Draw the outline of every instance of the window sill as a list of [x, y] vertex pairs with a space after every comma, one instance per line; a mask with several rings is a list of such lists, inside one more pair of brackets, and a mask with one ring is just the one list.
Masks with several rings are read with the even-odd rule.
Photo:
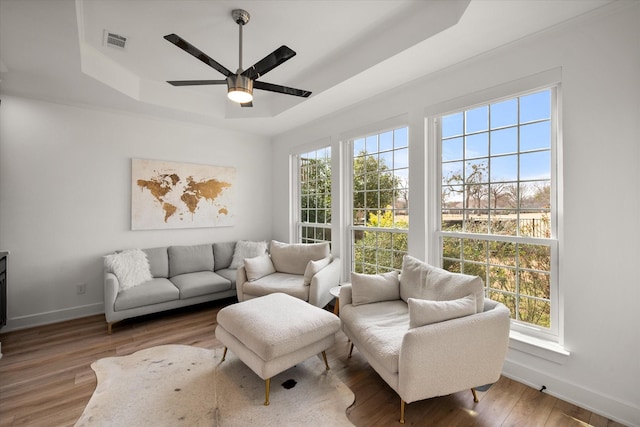
[[509, 348], [535, 356], [561, 365], [567, 361], [571, 353], [562, 346], [558, 343], [530, 336], [512, 330], [510, 333]]

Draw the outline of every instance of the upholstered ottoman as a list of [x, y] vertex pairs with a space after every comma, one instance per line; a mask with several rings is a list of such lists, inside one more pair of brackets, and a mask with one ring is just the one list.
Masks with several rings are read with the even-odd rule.
[[248, 300], [225, 307], [218, 312], [215, 335], [225, 346], [223, 362], [229, 349], [244, 363], [265, 381], [265, 405], [269, 405], [269, 396], [270, 378], [314, 355], [322, 353], [327, 371], [329, 367], [326, 357], [325, 350], [334, 344], [335, 334], [340, 328], [340, 321], [338, 317], [329, 312], [283, 293], [275, 293], [269, 295]]

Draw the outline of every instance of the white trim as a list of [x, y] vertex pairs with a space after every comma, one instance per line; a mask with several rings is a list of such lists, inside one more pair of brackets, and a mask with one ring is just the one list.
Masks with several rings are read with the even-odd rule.
[[[545, 385], [545, 393], [622, 424], [630, 426], [639, 425], [640, 406], [636, 403], [621, 400], [609, 395], [601, 393], [561, 379], [551, 374], [538, 370], [514, 361], [510, 357], [513, 350], [509, 350], [503, 369], [502, 375], [513, 380], [539, 390]], [[535, 378], [538, 383], [532, 383], [529, 378]]]
[[7, 325], [2, 329], [2, 333], [28, 328], [81, 318], [104, 313], [104, 302], [85, 305], [70, 308], [39, 313], [11, 318], [7, 320]]

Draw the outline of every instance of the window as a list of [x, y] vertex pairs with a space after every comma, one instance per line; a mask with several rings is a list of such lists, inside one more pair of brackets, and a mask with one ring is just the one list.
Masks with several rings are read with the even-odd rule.
[[437, 119], [441, 160], [440, 182], [441, 194], [440, 209], [441, 215], [439, 236], [442, 267], [450, 271], [478, 275], [485, 281], [487, 297], [504, 303], [510, 310], [514, 325], [523, 325], [544, 335], [558, 336], [557, 286], [557, 250], [555, 204], [556, 88], [543, 90], [474, 107], [443, 116]]
[[407, 243], [409, 223], [408, 208], [409, 187], [408, 162], [408, 127], [404, 127], [357, 138], [351, 141], [352, 177], [351, 269], [355, 272], [371, 274], [401, 269], [402, 259], [407, 252]]
[[331, 241], [331, 147], [327, 147], [302, 154], [298, 156], [299, 204], [298, 241], [304, 243], [313, 243], [325, 241]]

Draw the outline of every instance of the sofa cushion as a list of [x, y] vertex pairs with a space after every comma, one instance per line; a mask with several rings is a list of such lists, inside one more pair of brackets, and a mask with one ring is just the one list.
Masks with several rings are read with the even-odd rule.
[[231, 282], [216, 273], [209, 271], [202, 271], [191, 273], [174, 276], [169, 280], [179, 289], [179, 299], [185, 299], [223, 291], [231, 289]]
[[244, 265], [248, 281], [254, 281], [260, 278], [265, 276], [276, 272], [274, 267], [268, 254], [263, 254], [253, 258], [245, 258]]
[[120, 291], [132, 288], [152, 279], [149, 263], [146, 253], [139, 249], [132, 249], [105, 256], [104, 260], [104, 264], [108, 271], [113, 272], [118, 279]]
[[156, 248], [142, 249], [147, 255], [149, 263], [152, 276], [157, 278], [160, 277], [165, 278], [169, 277], [168, 247], [158, 247]]
[[310, 285], [312, 278], [320, 271], [325, 267], [329, 265], [331, 261], [331, 257], [327, 257], [319, 260], [313, 260], [309, 261], [305, 269], [304, 276], [304, 285]]
[[168, 247], [170, 277], [188, 273], [204, 271], [209, 271], [213, 272], [214, 266], [213, 248], [211, 244], [205, 244], [201, 245], [179, 246], [172, 246]]
[[394, 271], [380, 274], [363, 274], [351, 272], [352, 294], [352, 303], [354, 306], [385, 301], [400, 300], [400, 295], [398, 271]]
[[453, 319], [466, 316], [471, 315], [476, 313], [476, 302], [474, 294], [471, 294], [463, 298], [449, 301], [435, 301], [409, 298], [408, 303], [410, 324], [409, 327], [414, 328]]
[[376, 360], [388, 371], [393, 374], [399, 372], [399, 355], [405, 333], [409, 330], [409, 316], [407, 303], [399, 299], [395, 301], [387, 301], [357, 306], [349, 305], [340, 308], [340, 318], [353, 334], [359, 338], [358, 348], [362, 347], [367, 353], [376, 355]]
[[114, 311], [119, 311], [171, 301], [176, 301], [179, 297], [179, 290], [167, 278], [154, 278], [138, 286], [124, 290], [118, 294], [114, 306]]
[[235, 245], [234, 252], [231, 263], [228, 268], [237, 269], [244, 265], [244, 258], [253, 258], [257, 256], [261, 255], [267, 252], [267, 243], [264, 241], [260, 241], [256, 242], [240, 240]]
[[237, 275], [238, 271], [237, 269], [232, 269], [226, 268], [224, 269], [216, 270], [215, 273], [227, 279], [231, 282], [231, 288], [234, 289], [236, 288]]
[[235, 248], [236, 242], [221, 242], [213, 244], [214, 260], [214, 270], [226, 269], [230, 266], [232, 261]]
[[298, 243], [294, 243], [290, 244], [272, 240], [270, 244], [270, 252], [272, 261], [276, 271], [284, 273], [304, 275], [308, 262], [314, 260], [319, 260], [330, 256], [330, 252], [329, 242], [308, 244]]
[[302, 275], [298, 275], [276, 272], [251, 282], [245, 282], [243, 285], [243, 293], [253, 296], [263, 296], [278, 292], [284, 293], [308, 302], [309, 294], [309, 287], [304, 285]]
[[481, 313], [484, 307], [484, 283], [480, 277], [457, 273], [453, 273], [430, 265], [406, 254], [403, 259], [402, 270], [400, 277], [400, 296], [406, 302], [411, 298], [439, 301], [452, 300], [464, 297], [470, 294], [474, 294], [476, 301], [476, 312]]

